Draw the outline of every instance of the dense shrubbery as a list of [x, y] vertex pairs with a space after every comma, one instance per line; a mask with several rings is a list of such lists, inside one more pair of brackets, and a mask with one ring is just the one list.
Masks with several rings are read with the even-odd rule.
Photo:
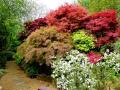
[[[9, 4], [8, 0], [7, 2], [7, 0], [2, 1], [4, 0], [1, 0], [0, 3], [0, 68], [4, 68], [2, 67], [5, 66], [5, 63], [7, 59], [7, 55], [6, 52], [12, 49], [13, 51], [14, 47], [12, 47], [13, 43], [15, 46], [16, 42], [16, 37], [17, 39], [16, 34], [16, 32], [19, 32], [17, 31], [22, 29], [19, 29], [18, 29], [20, 25], [20, 23], [18, 23], [18, 17], [17, 19], [16, 15], [19, 11], [18, 9], [18, 12], [13, 12], [13, 9], [10, 9], [12, 8], [14, 7], [10, 4], [12, 2], [11, 0]], [[18, 7], [19, 7], [18, 4], [19, 3], [16, 3], [16, 0], [13, 0], [16, 5], [13, 6]], [[8, 7], [11, 6], [11, 8], [9, 9]]]
[[5, 67], [6, 59], [7, 61], [6, 52], [2, 51], [1, 53], [0, 51], [0, 69]]
[[81, 20], [85, 17], [86, 17], [87, 13], [87, 11], [82, 7], [78, 5], [71, 5], [67, 4], [65, 5], [60, 7], [56, 10], [49, 13], [46, 17], [49, 25], [54, 25], [56, 26], [58, 31], [67, 32], [72, 32], [77, 31], [75, 30], [81, 27], [81, 22], [82, 24]]
[[[22, 39], [25, 39], [23, 43], [17, 48], [17, 52], [15, 56], [17, 64], [19, 64], [25, 71], [29, 76], [35, 76], [42, 73], [52, 74], [52, 77], [56, 79], [56, 82], [59, 88], [63, 90], [87, 90], [85, 89], [96, 90], [98, 89], [103, 90], [104, 87], [105, 89], [106, 83], [107, 81], [114, 80], [119, 77], [120, 69], [120, 63], [119, 46], [119, 40], [116, 43], [115, 40], [119, 39], [120, 34], [120, 29], [118, 25], [117, 16], [117, 14], [115, 10], [108, 10], [100, 12], [98, 12], [94, 14], [88, 14], [86, 10], [82, 7], [78, 5], [73, 5], [65, 4], [57, 9], [57, 10], [50, 12], [45, 18], [41, 18], [34, 20], [36, 21], [26, 23], [25, 27], [26, 29], [22, 35], [23, 35]], [[75, 50], [69, 51], [72, 49], [77, 49]]]
[[[3, 67], [7, 59], [11, 59], [13, 55], [16, 50], [16, 47], [21, 43], [18, 40], [18, 35], [23, 29], [24, 28], [22, 22], [22, 18], [27, 16], [28, 15], [30, 10], [28, 10], [28, 8], [30, 9], [28, 4], [27, 0], [0, 0], [0, 68], [2, 65]], [[30, 7], [32, 7], [31, 5]]]

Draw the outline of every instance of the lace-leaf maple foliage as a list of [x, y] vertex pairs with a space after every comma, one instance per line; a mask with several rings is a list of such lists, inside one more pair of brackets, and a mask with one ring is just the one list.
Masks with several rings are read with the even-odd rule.
[[33, 20], [35, 21], [28, 21], [24, 23], [25, 30], [24, 31], [20, 33], [19, 38], [21, 40], [23, 40], [27, 38], [30, 34], [36, 30], [41, 28], [42, 27], [46, 27], [47, 26], [47, 22], [46, 18], [39, 18], [37, 19]]
[[69, 51], [73, 47], [72, 45], [72, 41], [71, 37], [69, 33], [61, 33], [56, 31], [55, 27], [51, 27], [47, 28], [43, 28], [39, 30], [37, 30], [34, 32], [29, 36], [28, 37], [25, 42], [20, 45], [17, 50], [17, 53], [23, 58], [26, 63], [34, 61], [39, 63], [44, 64], [50, 65], [52, 62], [52, 57], [57, 56], [59, 57], [64, 55], [65, 52]]
[[56, 10], [55, 11], [51, 11], [46, 17], [48, 22], [48, 25], [52, 26], [50, 25], [52, 25], [56, 26], [58, 31], [67, 32], [73, 32], [79, 28], [81, 27], [81, 22], [82, 24], [81, 20], [85, 17], [87, 16], [87, 10], [79, 5], [70, 4], [66, 4], [62, 6], [61, 6]]
[[116, 11], [114, 10], [109, 10], [105, 11], [99, 12], [87, 17], [87, 18], [84, 19], [83, 24], [83, 28], [87, 29], [88, 30], [93, 34], [96, 36], [97, 40], [96, 46], [99, 47], [100, 47], [105, 44], [108, 44], [113, 41], [120, 36], [120, 32], [118, 28], [118, 25]]

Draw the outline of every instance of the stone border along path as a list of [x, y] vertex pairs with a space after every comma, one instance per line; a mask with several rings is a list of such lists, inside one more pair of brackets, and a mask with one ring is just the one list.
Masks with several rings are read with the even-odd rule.
[[53, 83], [49, 80], [44, 80], [49, 78], [44, 77], [39, 80], [35, 78], [34, 79], [27, 77], [23, 70], [20, 69], [19, 66], [16, 65], [15, 61], [8, 61], [6, 67], [6, 73], [0, 80], [0, 88], [1, 88], [0, 90], [38, 90], [39, 87], [41, 87], [40, 90], [58, 90], [50, 83]]

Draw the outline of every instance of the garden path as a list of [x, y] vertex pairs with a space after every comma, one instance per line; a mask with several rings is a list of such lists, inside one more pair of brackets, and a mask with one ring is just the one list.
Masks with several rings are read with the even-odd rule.
[[0, 89], [1, 90], [38, 90], [39, 87], [41, 87], [41, 90], [56, 90], [55, 87], [50, 83], [52, 83], [51, 81], [46, 79], [47, 78], [42, 78], [38, 80], [39, 79], [34, 78], [34, 79], [27, 77], [23, 70], [20, 69], [19, 66], [16, 65], [15, 61], [8, 61], [6, 67], [6, 74], [1, 78], [0, 83], [0, 87], [2, 87], [2, 89]]

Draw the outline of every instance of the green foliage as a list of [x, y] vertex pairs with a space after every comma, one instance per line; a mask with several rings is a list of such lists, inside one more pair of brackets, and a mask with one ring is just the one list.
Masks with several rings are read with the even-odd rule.
[[88, 34], [83, 31], [78, 31], [74, 33], [73, 33], [72, 37], [75, 48], [80, 50], [83, 51], [87, 52], [94, 48], [95, 46], [95, 40], [93, 36], [87, 35]]
[[0, 78], [5, 74], [5, 70], [4, 69], [0, 69]]
[[105, 53], [104, 56], [104, 58], [105, 62], [103, 63], [105, 66], [106, 67], [113, 70], [112, 72], [115, 72], [117, 76], [118, 74], [119, 76], [120, 68], [120, 53], [112, 52], [109, 54]]
[[109, 53], [114, 51], [113, 47], [114, 49], [113, 44], [114, 43], [109, 43], [111, 44], [102, 45], [104, 46], [100, 47], [100, 51], [99, 49], [100, 53], [104, 54], [105, 52]]
[[115, 9], [118, 13], [119, 21], [120, 23], [120, 0], [78, 0], [79, 3], [87, 8], [90, 12], [95, 13], [93, 12], [98, 12], [104, 10], [111, 9]]
[[0, 69], [3, 68], [5, 68], [5, 65], [7, 60], [11, 60], [11, 58], [14, 54], [14, 53], [10, 51], [4, 51], [6, 50], [0, 52]]
[[29, 7], [33, 7], [31, 6], [26, 5], [28, 4], [28, 1], [24, 0], [0, 0], [0, 53], [1, 51], [0, 56], [0, 67], [3, 67], [7, 59], [11, 59], [14, 53], [12, 53], [16, 51], [16, 47], [20, 44], [20, 41], [18, 41], [18, 36], [19, 34], [23, 29], [24, 28], [22, 22], [23, 24], [22, 20], [23, 22], [22, 18], [26, 17], [29, 13], [30, 12], [29, 8], [30, 9]]
[[120, 9], [118, 7], [120, 3], [120, 1], [118, 0], [109, 0], [111, 1], [107, 0], [78, 0], [78, 2], [84, 6], [89, 10], [92, 12], [96, 12], [107, 9], [118, 9], [116, 10]]
[[18, 64], [18, 65], [22, 63], [22, 59], [23, 59], [17, 52], [14, 56], [15, 59], [17, 64]]
[[[18, 41], [18, 36], [20, 32], [24, 29], [23, 24], [23, 18], [28, 16], [28, 15], [30, 12], [29, 7], [33, 7], [28, 5], [30, 3], [26, 0], [0, 0], [0, 52], [6, 51], [7, 52], [8, 50], [8, 53], [10, 52], [14, 52], [16, 51], [16, 47], [20, 44], [20, 41]], [[13, 56], [11, 55], [15, 53], [10, 53], [10, 54], [5, 54], [6, 57], [10, 57], [8, 59], [12, 57]], [[1, 58], [4, 58], [3, 54], [2, 56], [1, 54]]]
[[0, 52], [0, 69], [5, 67], [6, 62], [7, 60], [6, 53], [7, 52], [4, 51]]
[[116, 81], [119, 76], [120, 78], [119, 72], [120, 74], [120, 54], [118, 53], [112, 52], [114, 53], [106, 54], [108, 53], [104, 53], [104, 61], [102, 62], [97, 63], [95, 67], [94, 65], [92, 72], [93, 71], [96, 77], [99, 81], [98, 80], [97, 86], [98, 90], [101, 90], [106, 87], [108, 81], [109, 82], [110, 81], [115, 82]]
[[22, 25], [21, 18], [24, 16], [22, 15], [26, 13], [21, 11], [23, 11], [23, 8], [25, 8], [25, 4], [24, 0], [1, 0], [0, 3], [0, 30], [1, 34], [0, 34], [3, 39], [4, 37], [5, 43], [1, 42], [2, 43], [3, 43], [1, 47], [8, 50], [12, 48], [15, 48], [11, 46], [15, 45], [13, 44], [18, 44], [17, 37], [19, 32], [23, 30]]
[[39, 64], [35, 62], [30, 62], [32, 63], [26, 63], [24, 68], [25, 72], [28, 76], [33, 77], [39, 74], [39, 70], [40, 70]]
[[120, 53], [120, 39], [119, 39], [114, 43], [113, 44], [113, 48], [116, 53]]
[[51, 66], [47, 66], [46, 64], [42, 64], [34, 61], [26, 63], [25, 61], [21, 60], [21, 63], [19, 64], [20, 66], [25, 72], [28, 76], [32, 78], [33, 77], [35, 77], [41, 74], [43, 74], [50, 75], [52, 71], [51, 68]]

